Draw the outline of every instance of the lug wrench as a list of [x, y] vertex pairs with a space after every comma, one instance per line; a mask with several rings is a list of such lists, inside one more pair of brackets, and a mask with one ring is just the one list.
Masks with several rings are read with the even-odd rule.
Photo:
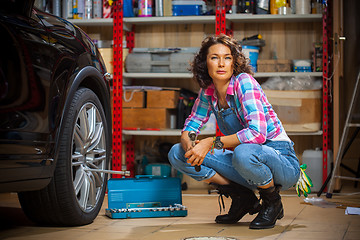
[[[190, 131], [188, 134], [189, 137], [192, 142], [192, 146], [195, 146], [196, 136], [197, 138], [195, 131]], [[200, 165], [196, 165], [194, 166], [197, 173], [198, 172], [201, 170], [201, 166]]]

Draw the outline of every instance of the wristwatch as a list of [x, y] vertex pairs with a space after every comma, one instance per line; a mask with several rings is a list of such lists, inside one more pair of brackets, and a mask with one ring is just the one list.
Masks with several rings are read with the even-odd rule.
[[224, 144], [222, 141], [221, 143], [220, 136], [217, 136], [214, 141], [214, 148], [219, 150], [222, 149], [223, 149], [224, 145]]

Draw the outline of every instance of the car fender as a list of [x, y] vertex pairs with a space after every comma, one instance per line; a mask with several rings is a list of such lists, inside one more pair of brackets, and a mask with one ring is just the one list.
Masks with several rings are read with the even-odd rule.
[[[64, 116], [71, 103], [71, 100], [74, 96], [76, 91], [80, 88], [85, 87], [90, 89], [95, 92], [102, 104], [104, 108], [105, 114], [107, 120], [107, 124], [111, 130], [112, 126], [112, 122], [110, 104], [110, 89], [108, 81], [99, 71], [99, 70], [92, 66], [86, 66], [79, 71], [75, 76], [70, 87], [67, 90], [67, 94], [65, 94], [66, 100], [63, 108], [62, 108], [60, 124], [55, 135], [55, 140], [54, 167], [54, 171], [57, 161], [59, 152], [58, 147], [58, 142], [59, 138], [63, 132]], [[108, 141], [112, 141], [111, 136], [108, 136]]]

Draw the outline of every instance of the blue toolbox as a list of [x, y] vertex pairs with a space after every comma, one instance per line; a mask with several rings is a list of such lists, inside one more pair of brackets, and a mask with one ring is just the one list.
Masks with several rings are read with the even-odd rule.
[[187, 216], [187, 211], [186, 207], [182, 205], [181, 182], [179, 178], [163, 177], [148, 175], [139, 175], [134, 178], [113, 178], [108, 181], [108, 207], [106, 210], [106, 215], [111, 218], [123, 219], [130, 218], [142, 218], [165, 217], [180, 217]]

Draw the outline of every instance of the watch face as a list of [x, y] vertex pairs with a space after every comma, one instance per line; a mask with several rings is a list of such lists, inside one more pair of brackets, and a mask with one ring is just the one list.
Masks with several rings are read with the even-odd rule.
[[220, 138], [216, 138], [214, 146], [216, 149], [223, 149], [223, 145], [224, 146], [223, 142], [221, 142]]
[[216, 142], [215, 144], [215, 148], [218, 149], [222, 149], [223, 147], [223, 143], [221, 142]]

